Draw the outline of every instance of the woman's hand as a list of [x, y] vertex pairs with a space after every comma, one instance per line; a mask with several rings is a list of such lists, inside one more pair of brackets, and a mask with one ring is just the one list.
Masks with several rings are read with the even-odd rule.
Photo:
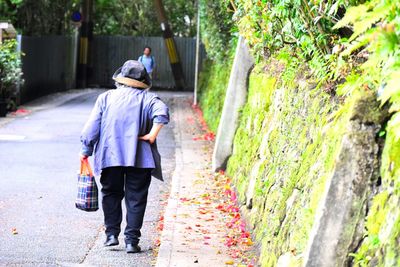
[[85, 155], [80, 154], [80, 160], [83, 161], [88, 159], [88, 157], [89, 156]]
[[154, 123], [152, 128], [150, 132], [151, 133], [145, 134], [147, 135], [141, 136], [140, 135], [139, 140], [146, 141], [147, 141], [151, 144], [153, 144], [155, 141], [160, 131], [163, 126], [163, 124]]
[[153, 134], [150, 133], [143, 136], [141, 136], [140, 135], [139, 140], [145, 141], [147, 141], [151, 144], [153, 144], [155, 142], [156, 138], [157, 137]]

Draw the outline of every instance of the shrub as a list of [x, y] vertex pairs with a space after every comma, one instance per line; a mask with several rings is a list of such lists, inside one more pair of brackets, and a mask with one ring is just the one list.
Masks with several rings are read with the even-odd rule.
[[0, 47], [0, 99], [6, 100], [9, 106], [16, 105], [11, 100], [17, 93], [17, 85], [23, 82], [22, 78], [22, 74], [20, 54], [17, 50], [17, 44], [16, 40], [5, 40]]

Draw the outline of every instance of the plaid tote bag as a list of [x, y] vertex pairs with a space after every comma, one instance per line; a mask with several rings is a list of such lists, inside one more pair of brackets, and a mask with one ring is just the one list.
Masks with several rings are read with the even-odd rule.
[[76, 208], [86, 211], [95, 211], [99, 209], [98, 200], [98, 188], [91, 168], [89, 163], [87, 159], [81, 161], [80, 173], [78, 175], [78, 184], [77, 188], [78, 190], [77, 197], [75, 203]]

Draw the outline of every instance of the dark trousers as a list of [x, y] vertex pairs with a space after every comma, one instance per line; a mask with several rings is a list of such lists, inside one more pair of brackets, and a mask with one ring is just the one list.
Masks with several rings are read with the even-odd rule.
[[118, 236], [121, 230], [122, 212], [121, 202], [124, 197], [127, 210], [126, 218], [127, 224], [125, 231], [124, 231], [126, 243], [138, 243], [141, 235], [140, 229], [141, 229], [147, 202], [148, 189], [151, 181], [151, 169], [138, 168], [132, 167], [110, 167], [102, 170], [100, 181], [102, 185], [102, 204], [104, 215], [105, 231], [107, 236], [112, 235]]

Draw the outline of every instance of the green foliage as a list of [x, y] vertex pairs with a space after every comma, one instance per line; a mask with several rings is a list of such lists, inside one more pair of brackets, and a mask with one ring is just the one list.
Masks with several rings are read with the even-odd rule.
[[350, 6], [355, 5], [364, 1], [354, 0], [346, 0], [326, 1], [318, 0], [314, 1], [300, 0], [296, 1], [290, 0], [253, 0], [249, 1], [245, 0], [232, 0], [231, 2], [233, 13], [233, 18], [238, 28], [239, 33], [245, 38], [252, 49], [257, 59], [261, 61], [277, 53], [280, 49], [285, 48], [290, 51], [291, 57], [295, 57], [302, 61], [307, 61], [312, 75], [322, 81], [341, 80], [343, 77], [334, 76], [334, 71], [340, 62], [337, 62], [337, 52], [340, 47], [337, 44], [341, 38], [350, 36], [352, 32], [350, 28], [336, 29], [332, 28], [342, 17], [346, 9]]
[[5, 40], [1, 46], [0, 44], [0, 99], [4, 99], [9, 100], [16, 92], [17, 84], [22, 82], [22, 75], [20, 53], [16, 52], [17, 42], [14, 40]]
[[72, 31], [73, 27], [70, 21], [70, 16], [73, 10], [79, 9], [80, 0], [56, 0], [58, 1], [50, 0], [2, 0], [0, 3], [0, 19], [12, 22], [19, 32], [25, 35], [54, 35], [70, 33]]
[[208, 58], [214, 61], [226, 61], [230, 51], [235, 45], [236, 39], [234, 34], [235, 30], [234, 24], [232, 20], [232, 13], [230, 10], [231, 7], [229, 1], [225, 0], [203, 0], [200, 2], [201, 28], [201, 37], [206, 49]]
[[206, 61], [203, 66], [203, 70], [200, 75], [199, 84], [199, 103], [204, 113], [204, 117], [208, 125], [213, 132], [217, 131], [224, 102], [226, 90], [228, 85], [232, 62], [232, 56], [228, 55], [226, 63], [216, 63], [209, 60]]
[[16, 12], [16, 7], [20, 5], [22, 1], [23, 0], [13, 0], [9, 1], [5, 0], [1, 0], [3, 1], [0, 1], [0, 20], [3, 21], [7, 21], [12, 19], [10, 18], [15, 18]]
[[145, 0], [140, 2], [134, 1], [118, 1], [96, 0], [95, 4], [94, 21], [94, 33], [101, 35], [146, 35], [150, 36], [155, 35], [160, 35], [160, 30], [157, 21], [156, 13], [153, 7], [153, 0]]
[[226, 90], [228, 85], [236, 42], [234, 23], [232, 20], [231, 4], [226, 0], [220, 0], [216, 1], [210, 0], [200, 0], [201, 38], [206, 50], [208, 59], [203, 64], [203, 69], [200, 74], [199, 87], [199, 102], [204, 114], [205, 119], [213, 133], [217, 131], [220, 118], [224, 102]]
[[[160, 36], [162, 34], [154, 6], [154, 0], [133, 1], [129, 0], [112, 1], [104, 0], [95, 0], [94, 25], [94, 33], [104, 35], [124, 35], [147, 36]], [[196, 27], [196, 8], [195, 1], [178, 0], [165, 0], [163, 2], [170, 25], [175, 35], [180, 36], [185, 36], [190, 37], [195, 35]]]
[[[337, 23], [335, 29], [346, 26], [352, 28], [354, 32], [352, 36], [342, 44], [346, 48], [340, 55], [340, 59], [344, 61], [350, 61], [354, 60], [354, 54], [362, 55], [366, 55], [367, 60], [360, 65], [357, 69], [360, 74], [356, 82], [349, 80], [343, 85], [348, 91], [361, 86], [367, 89], [371, 89], [377, 92], [382, 103], [390, 102], [390, 112], [396, 112], [400, 111], [400, 24], [400, 3], [395, 0], [372, 0], [358, 6], [350, 8], [342, 20]], [[396, 138], [400, 139], [400, 123], [395, 116], [390, 123], [392, 126], [396, 125], [398, 129]], [[343, 72], [344, 66], [338, 70]]]
[[[196, 35], [197, 13], [197, 0], [164, 0], [163, 2], [165, 7], [169, 22], [174, 33], [177, 36], [191, 37]], [[156, 25], [160, 28], [159, 24]]]
[[330, 48], [338, 38], [332, 27], [338, 20], [343, 12], [344, 8], [359, 1], [349, 0], [325, 1], [320, 0], [314, 1], [301, 0], [297, 1], [289, 0], [255, 0], [251, 1], [241, 0], [235, 0], [235, 18], [239, 27], [239, 31], [249, 42], [258, 56], [265, 57], [286, 46], [292, 48], [294, 56], [310, 59], [316, 56], [321, 62], [324, 58], [324, 55], [330, 53]]
[[[0, 19], [12, 22], [23, 35], [58, 35], [71, 33], [74, 28], [71, 22], [71, 15], [73, 11], [80, 9], [81, 0], [0, 0]], [[128, 0], [113, 1], [105, 0], [93, 0], [94, 3], [93, 24], [95, 34], [110, 35], [161, 36], [162, 35], [155, 11], [153, 0], [132, 1]], [[196, 4], [194, 0], [190, 1], [182, 0], [167, 0], [163, 1], [169, 21], [172, 29], [177, 36], [194, 36], [196, 29]]]

